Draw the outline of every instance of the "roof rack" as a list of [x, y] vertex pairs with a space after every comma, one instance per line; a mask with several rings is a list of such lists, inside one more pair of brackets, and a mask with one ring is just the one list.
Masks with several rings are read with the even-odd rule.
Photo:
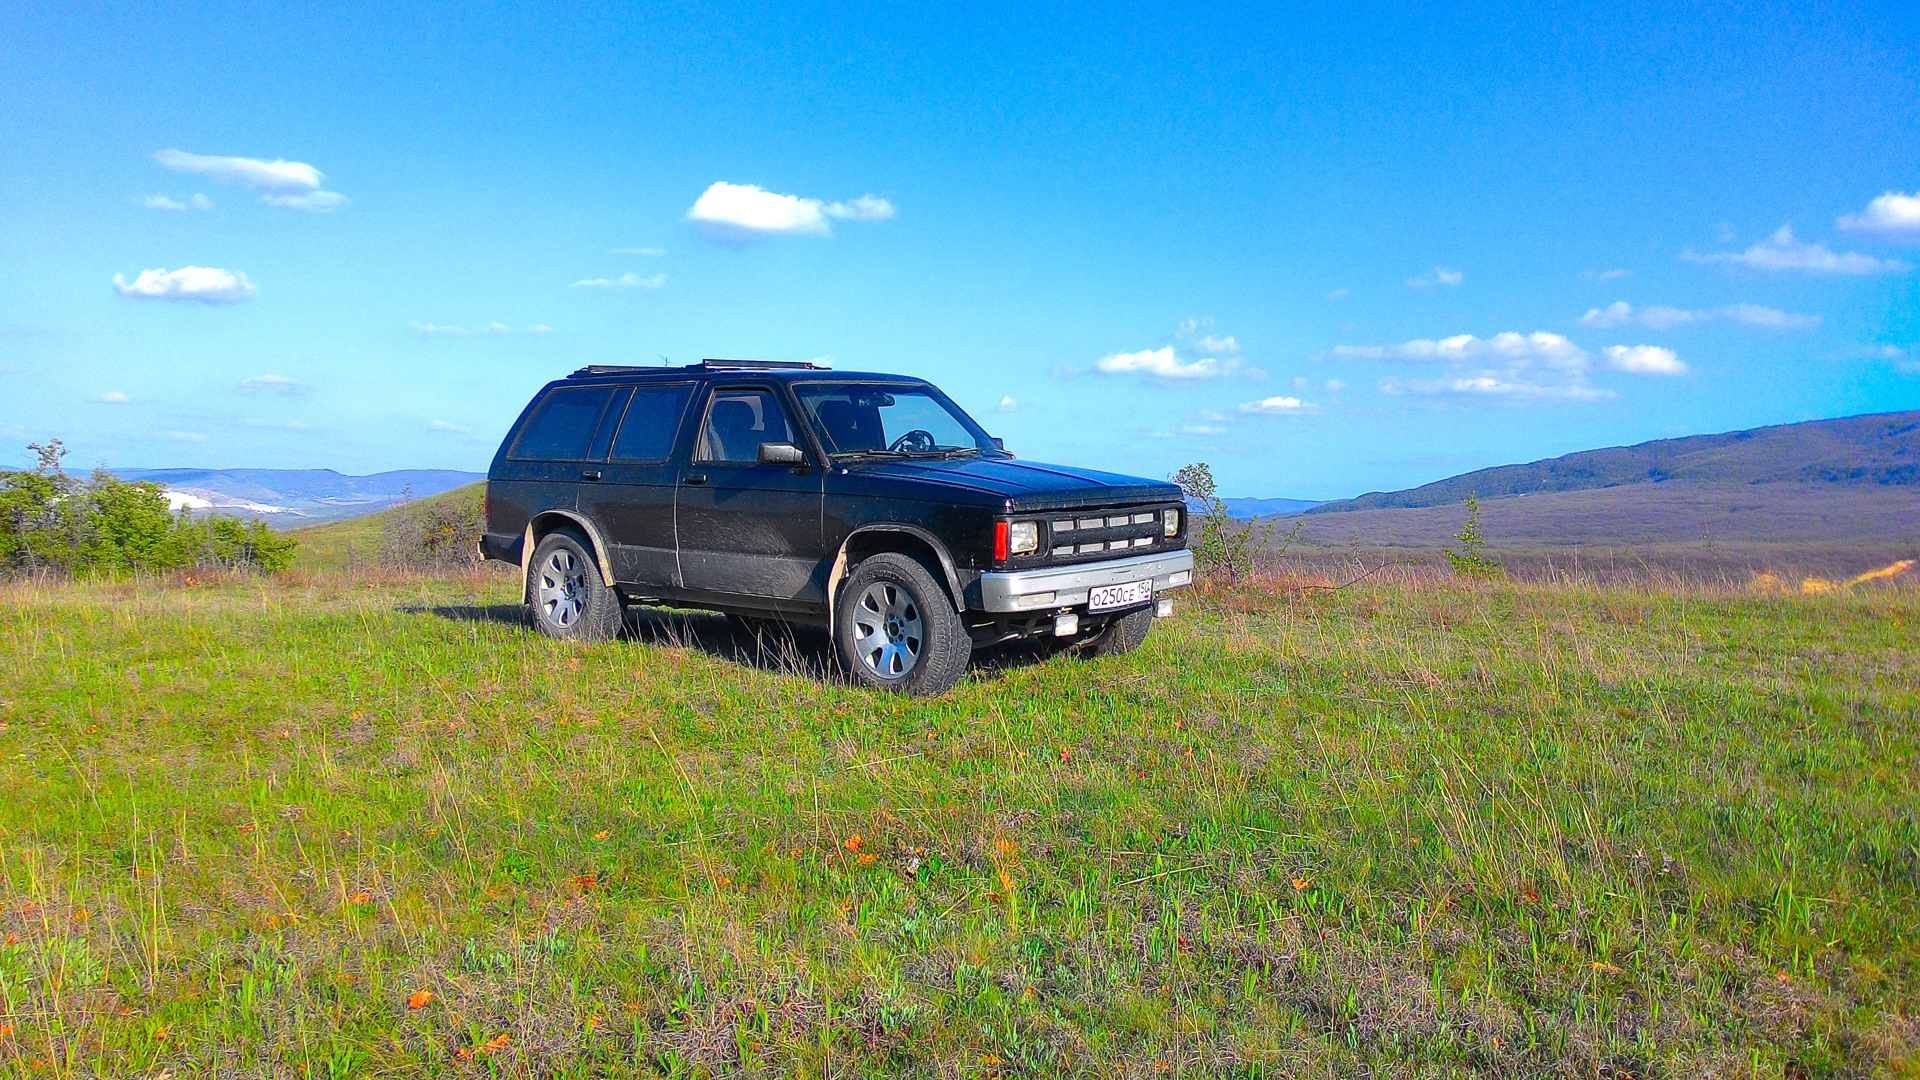
[[697, 363], [675, 367], [658, 366], [592, 364], [581, 367], [570, 374], [567, 378], [580, 378], [607, 375], [677, 371], [786, 370], [831, 370], [810, 362], [755, 360], [717, 359], [708, 358]]

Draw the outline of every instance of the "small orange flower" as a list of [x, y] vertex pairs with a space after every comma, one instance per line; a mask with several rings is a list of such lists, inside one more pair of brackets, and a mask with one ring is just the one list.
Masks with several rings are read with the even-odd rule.
[[474, 1056], [474, 1052], [471, 1048], [461, 1047], [456, 1049], [455, 1054], [456, 1058], [463, 1060], [469, 1060]]
[[1778, 971], [1775, 976], [1778, 981], [1784, 984], [1791, 981], [1791, 976], [1787, 973], [1783, 971]]
[[163, 1025], [153, 1032], [152, 1037], [154, 1041], [161, 1042], [165, 1041], [168, 1037], [170, 1033], [170, 1025]]
[[859, 834], [855, 834], [848, 837], [843, 843], [843, 847], [849, 851], [858, 851], [862, 846], [864, 842], [863, 838]]
[[872, 863], [876, 860], [876, 856], [871, 853], [860, 854], [857, 861], [861, 865], [868, 865]]
[[1071, 760], [1071, 753], [1070, 749], [1066, 747], [1062, 747], [1059, 751], [1059, 760], [1064, 763]]
[[363, 905], [369, 903], [372, 898], [368, 892], [357, 892], [348, 897], [349, 904]]
[[1292, 887], [1297, 891], [1303, 891], [1308, 887], [1309, 883], [1308, 879], [1299, 878], [1295, 878], [1291, 880]]
[[12, 934], [8, 934], [6, 939], [5, 944], [11, 946], [19, 943], [19, 939], [17, 935]]
[[598, 840], [604, 840], [608, 839], [610, 834], [608, 830], [602, 830], [594, 834], [593, 839]]
[[1592, 964], [1592, 969], [1597, 972], [1608, 974], [1616, 974], [1620, 973], [1621, 969], [1609, 962], [1603, 961], [1597, 961]]
[[595, 875], [591, 874], [586, 874], [577, 876], [573, 879], [575, 885], [584, 891], [591, 890], [599, 885]]
[[598, 1015], [592, 1015], [587, 1020], [586, 1025], [589, 1031], [596, 1030], [601, 1027], [604, 1022], [602, 1018]]
[[1521, 893], [1521, 898], [1528, 903], [1536, 903], [1540, 900], [1537, 893], [1531, 890], [1528, 890]]
[[1184, 720], [1175, 719], [1174, 724], [1174, 728], [1183, 730], [1185, 726]]
[[408, 999], [407, 1003], [409, 1010], [417, 1010], [424, 1007], [434, 999], [435, 995], [433, 991], [426, 989], [418, 989]]
[[631, 1000], [623, 1003], [622, 1007], [623, 1011], [632, 1014], [642, 1011], [644, 1007], [641, 1002], [635, 1000]]
[[483, 1052], [496, 1052], [505, 1048], [509, 1045], [510, 1037], [509, 1033], [503, 1033], [486, 1042], [482, 1047]]

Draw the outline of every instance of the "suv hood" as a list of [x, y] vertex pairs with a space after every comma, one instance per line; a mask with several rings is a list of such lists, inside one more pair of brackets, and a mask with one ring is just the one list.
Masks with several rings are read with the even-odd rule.
[[1088, 469], [1005, 458], [964, 457], [951, 459], [911, 459], [857, 462], [844, 465], [851, 473], [872, 481], [893, 481], [953, 491], [966, 491], [1008, 501], [1014, 511], [1100, 506], [1151, 501], [1181, 501], [1180, 489], [1171, 483]]

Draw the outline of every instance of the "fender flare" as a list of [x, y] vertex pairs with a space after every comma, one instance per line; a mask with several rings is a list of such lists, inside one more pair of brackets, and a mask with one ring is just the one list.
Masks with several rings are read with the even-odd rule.
[[950, 555], [945, 545], [934, 534], [915, 526], [892, 523], [865, 525], [849, 533], [840, 546], [830, 570], [826, 588], [828, 629], [830, 637], [834, 631], [837, 612], [837, 595], [840, 584], [848, 574], [848, 552], [855, 539], [879, 533], [893, 533], [909, 535], [924, 543], [932, 550], [939, 565], [940, 574], [958, 611], [965, 612], [965, 593]]
[[597, 529], [581, 515], [571, 511], [555, 509], [538, 512], [530, 519], [523, 535], [521, 547], [521, 567], [522, 595], [525, 595], [530, 573], [533, 549], [535, 545], [535, 526], [544, 520], [558, 518], [578, 527], [587, 537], [604, 584], [611, 589], [615, 584], [611, 569], [606, 546]]

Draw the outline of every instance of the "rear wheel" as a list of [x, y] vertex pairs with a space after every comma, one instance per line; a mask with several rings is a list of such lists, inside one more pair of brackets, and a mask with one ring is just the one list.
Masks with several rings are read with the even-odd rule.
[[949, 690], [964, 674], [972, 642], [951, 599], [923, 564], [898, 553], [882, 553], [858, 563], [838, 593], [833, 637], [841, 662], [860, 684], [920, 696], [936, 696]]
[[624, 606], [619, 594], [605, 583], [585, 538], [569, 529], [548, 534], [536, 548], [529, 569], [524, 600], [529, 624], [546, 636], [560, 640], [605, 641], [616, 637], [621, 625]]
[[1144, 643], [1154, 619], [1154, 612], [1150, 606], [1113, 618], [1104, 629], [1085, 644], [1084, 655], [1104, 657], [1124, 655], [1137, 649]]

